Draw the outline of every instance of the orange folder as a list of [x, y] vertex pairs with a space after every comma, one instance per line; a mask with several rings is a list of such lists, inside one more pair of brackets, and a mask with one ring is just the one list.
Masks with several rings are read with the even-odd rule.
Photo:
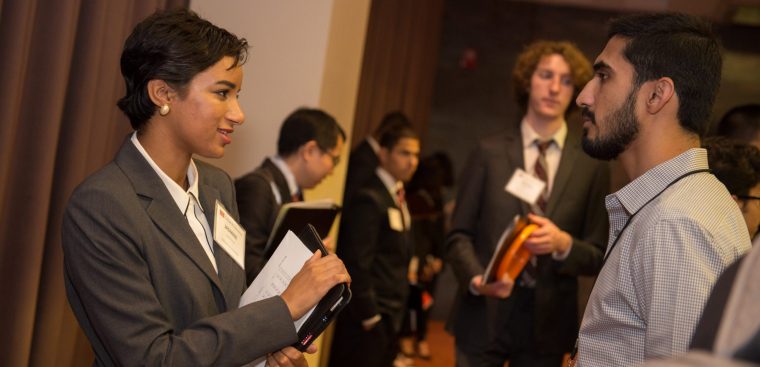
[[485, 282], [492, 282], [503, 277], [506, 272], [513, 280], [517, 278], [531, 257], [531, 253], [523, 247], [523, 243], [538, 226], [534, 224], [529, 223], [527, 219], [517, 215], [504, 232], [495, 247], [495, 250], [484, 275]]
[[508, 250], [500, 262], [495, 275], [497, 279], [501, 279], [506, 272], [509, 275], [511, 279], [515, 280], [530, 259], [531, 254], [526, 248], [522, 246], [524, 242], [538, 226], [534, 224], [528, 224], [520, 230], [516, 237], [509, 246]]

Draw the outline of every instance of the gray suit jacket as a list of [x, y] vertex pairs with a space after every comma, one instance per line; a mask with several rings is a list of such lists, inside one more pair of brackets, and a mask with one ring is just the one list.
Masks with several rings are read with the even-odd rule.
[[[158, 176], [132, 143], [127, 139], [112, 162], [88, 178], [75, 190], [65, 211], [62, 230], [66, 289], [70, 304], [95, 353], [97, 365], [107, 366], [118, 365], [238, 366], [297, 341], [297, 336], [287, 307], [280, 297], [276, 297], [240, 308], [236, 307], [245, 287], [244, 271], [215, 243], [214, 251], [219, 271], [218, 275], [182, 213]], [[217, 199], [237, 218], [237, 209], [232, 181], [225, 172], [197, 160], [200, 200], [210, 226], [214, 225], [214, 204]]]
[[[447, 257], [460, 283], [460, 297], [450, 320], [460, 349], [474, 353], [488, 345], [496, 334], [512, 326], [507, 324], [515, 296], [502, 300], [472, 295], [468, 290], [469, 282], [475, 275], [483, 274], [500, 236], [516, 214], [526, 215], [529, 211], [528, 206], [504, 190], [505, 186], [516, 168], [524, 168], [522, 141], [518, 123], [511, 130], [483, 139], [470, 158], [463, 172], [450, 232], [447, 239]], [[550, 255], [539, 256], [535, 303], [534, 332], [536, 346], [546, 352], [562, 353], [570, 349], [577, 334], [577, 275], [595, 275], [600, 268], [608, 234], [608, 221], [603, 199], [610, 189], [608, 164], [589, 158], [580, 148], [580, 128], [568, 124], [568, 134], [545, 214], [559, 227], [573, 236], [572, 250], [565, 261], [554, 261]]]

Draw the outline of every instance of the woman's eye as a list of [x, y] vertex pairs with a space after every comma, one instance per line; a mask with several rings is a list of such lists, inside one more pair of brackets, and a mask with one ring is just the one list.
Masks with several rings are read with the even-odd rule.
[[218, 91], [214, 92], [225, 99], [228, 95], [229, 91], [227, 90], [220, 90]]

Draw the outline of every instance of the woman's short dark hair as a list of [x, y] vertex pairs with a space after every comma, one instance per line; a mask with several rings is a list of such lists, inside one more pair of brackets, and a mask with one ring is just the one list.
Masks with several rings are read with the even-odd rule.
[[582, 52], [573, 43], [565, 41], [554, 41], [538, 40], [526, 46], [522, 52], [518, 55], [515, 66], [512, 73], [513, 81], [513, 86], [516, 101], [521, 109], [526, 110], [528, 105], [530, 83], [537, 66], [543, 57], [555, 54], [562, 56], [566, 63], [569, 65], [572, 77], [574, 89], [573, 98], [569, 106], [568, 111], [576, 105], [572, 102], [580, 91], [592, 77], [592, 68], [590, 62]]
[[133, 128], [138, 131], [153, 116], [157, 108], [148, 95], [147, 85], [150, 80], [161, 79], [180, 92], [181, 96], [184, 92], [184, 87], [199, 73], [212, 66], [224, 57], [229, 56], [236, 60], [230, 68], [243, 64], [246, 60], [248, 44], [246, 40], [216, 26], [189, 10], [178, 9], [167, 11], [158, 11], [137, 24], [125, 42], [121, 58], [121, 71], [126, 83], [126, 95], [118, 101], [117, 105], [128, 117]]

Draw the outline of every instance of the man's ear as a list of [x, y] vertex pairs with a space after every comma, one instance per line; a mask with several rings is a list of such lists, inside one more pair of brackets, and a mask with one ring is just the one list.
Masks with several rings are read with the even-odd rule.
[[170, 86], [164, 81], [159, 79], [151, 79], [147, 84], [147, 89], [149, 97], [156, 106], [160, 107], [164, 105], [171, 105], [171, 102], [175, 99], [177, 94], [174, 89]]
[[675, 102], [674, 98], [675, 94], [675, 89], [673, 80], [668, 77], [662, 77], [657, 80], [649, 82], [645, 84], [650, 84], [648, 87], [646, 103], [646, 109], [649, 114], [656, 114], [671, 102]]
[[308, 161], [308, 160], [312, 159], [315, 155], [321, 152], [316, 140], [310, 140], [305, 143], [299, 148], [300, 153], [304, 159]]

